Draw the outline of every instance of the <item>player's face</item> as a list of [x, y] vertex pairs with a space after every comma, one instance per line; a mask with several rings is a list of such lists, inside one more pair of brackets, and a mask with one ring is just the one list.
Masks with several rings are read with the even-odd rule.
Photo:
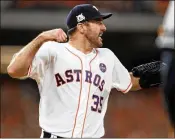
[[97, 20], [89, 21], [87, 25], [86, 24], [86, 29], [84, 34], [85, 36], [92, 45], [94, 47], [102, 47], [103, 43], [102, 40], [103, 42], [102, 37], [103, 34], [106, 30], [106, 28], [104, 24], [100, 18], [99, 20]]

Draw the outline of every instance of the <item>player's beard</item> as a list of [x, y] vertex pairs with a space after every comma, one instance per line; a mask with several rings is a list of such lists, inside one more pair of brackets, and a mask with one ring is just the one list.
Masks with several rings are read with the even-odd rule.
[[91, 32], [94, 32], [89, 30], [87, 34], [85, 34], [85, 36], [87, 39], [92, 45], [92, 47], [97, 48], [102, 47], [103, 43], [102, 44], [102, 40], [100, 40], [99, 35], [100, 34], [96, 35]]

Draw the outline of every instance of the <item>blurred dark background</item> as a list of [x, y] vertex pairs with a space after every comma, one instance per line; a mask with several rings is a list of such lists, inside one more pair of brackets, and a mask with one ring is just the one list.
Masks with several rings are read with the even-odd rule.
[[[38, 125], [38, 110], [39, 96], [36, 82], [30, 79], [22, 80], [13, 79], [7, 75], [6, 69], [14, 53], [15, 53], [39, 34], [43, 31], [55, 28], [61, 28], [67, 32], [65, 23], [67, 14], [71, 8], [78, 4], [87, 3], [93, 4], [102, 12], [106, 11], [114, 13], [112, 17], [104, 22], [107, 27], [107, 32], [103, 35], [104, 46], [112, 50], [128, 70], [131, 70], [133, 66], [160, 59], [160, 50], [156, 47], [155, 40], [157, 36], [157, 31], [162, 22], [162, 19], [168, 4], [168, 0], [158, 1], [140, 1], [136, 0], [124, 1], [88, 1], [84, 0], [80, 1], [64, 1], [56, 0], [52, 1], [34, 0], [14, 0], [10, 1], [1, 1], [1, 35], [0, 39], [1, 47], [1, 137], [6, 137], [10, 138], [17, 137], [40, 137], [40, 129]], [[153, 88], [137, 92], [132, 92], [124, 95], [114, 90], [112, 90], [110, 99], [107, 113], [105, 120], [106, 133], [105, 137], [166, 137], [169, 129], [169, 122], [163, 106], [160, 88]]]

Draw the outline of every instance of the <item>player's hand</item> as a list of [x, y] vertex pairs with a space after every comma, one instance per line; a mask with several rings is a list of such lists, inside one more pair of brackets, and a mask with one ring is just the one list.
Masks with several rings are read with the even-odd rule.
[[42, 32], [40, 35], [45, 41], [52, 41], [61, 42], [62, 43], [67, 41], [67, 36], [65, 32], [60, 28], [56, 29], [54, 29]]

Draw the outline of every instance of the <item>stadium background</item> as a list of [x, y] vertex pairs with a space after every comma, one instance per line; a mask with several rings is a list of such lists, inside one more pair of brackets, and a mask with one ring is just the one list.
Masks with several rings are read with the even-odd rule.
[[[137, 65], [155, 60], [159, 60], [160, 56], [160, 51], [155, 44], [155, 39], [157, 35], [157, 30], [160, 25], [168, 3], [168, 1], [139, 1], [135, 0], [129, 1], [88, 1], [84, 0], [80, 1], [64, 1], [56, 0], [52, 1], [32, 0], [13, 0], [11, 1], [1, 1], [1, 84], [1, 137], [15, 138], [16, 137], [40, 137], [40, 130], [38, 123], [38, 112], [39, 96], [36, 82], [30, 79], [22, 80], [13, 79], [8, 76], [6, 69], [14, 53], [16, 52], [40, 33], [45, 30], [62, 27], [66, 32], [65, 20], [67, 14], [71, 8], [77, 4], [84, 3], [91, 3], [97, 6], [100, 11], [108, 11], [114, 13], [113, 17], [106, 21], [107, 31], [104, 35], [104, 46], [114, 51], [114, 52], [128, 70]], [[105, 137], [166, 137], [169, 129], [169, 122], [167, 118], [167, 113], [165, 112], [161, 94], [161, 88], [152, 88], [136, 92], [132, 92], [125, 95], [115, 90], [111, 91], [107, 113], [105, 117], [105, 125], [106, 133]]]

